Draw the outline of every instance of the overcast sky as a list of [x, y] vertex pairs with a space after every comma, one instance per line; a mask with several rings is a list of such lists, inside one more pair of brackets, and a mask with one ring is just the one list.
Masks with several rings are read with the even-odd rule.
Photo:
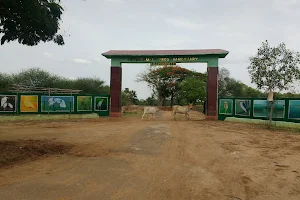
[[[65, 35], [65, 46], [59, 46], [53, 43], [42, 43], [34, 47], [23, 46], [15, 41], [0, 46], [1, 72], [16, 72], [31, 67], [39, 67], [65, 77], [87, 77], [98, 76], [109, 84], [110, 76], [110, 61], [100, 54], [109, 50], [188, 49], [198, 49], [215, 48], [228, 50], [229, 54], [226, 58], [220, 60], [220, 66], [228, 69], [233, 77], [251, 86], [247, 68], [249, 62], [248, 58], [256, 53], [257, 49], [264, 40], [268, 39], [271, 45], [276, 45], [284, 41], [288, 48], [300, 51], [300, 0], [187, 0], [77, 0], [61, 0], [62, 4], [65, 9], [61, 26], [61, 30]], [[126, 64], [122, 66], [123, 72], [122, 86], [136, 90], [139, 98], [145, 98], [151, 95], [145, 84], [139, 85], [133, 81], [137, 74], [145, 69], [146, 65]], [[181, 66], [201, 72], [206, 71], [206, 64], [185, 64]]]

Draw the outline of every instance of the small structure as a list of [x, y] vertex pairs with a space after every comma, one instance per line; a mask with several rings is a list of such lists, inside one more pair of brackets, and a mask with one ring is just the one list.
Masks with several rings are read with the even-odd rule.
[[38, 87], [30, 86], [19, 84], [12, 84], [9, 90], [10, 92], [21, 93], [36, 93], [45, 94], [49, 94], [50, 97], [50, 94], [77, 94], [81, 92], [82, 90], [64, 89], [58, 88], [42, 87]]

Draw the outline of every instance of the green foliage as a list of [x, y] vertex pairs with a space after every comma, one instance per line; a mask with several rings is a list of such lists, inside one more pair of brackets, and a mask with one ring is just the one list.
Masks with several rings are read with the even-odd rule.
[[7, 42], [18, 40], [18, 42], [24, 45], [32, 46], [37, 45], [40, 41], [47, 42], [52, 41], [60, 45], [64, 45], [64, 40], [61, 34], [56, 34], [60, 28], [59, 24], [63, 10], [60, 4], [60, 0], [0, 0], [0, 34], [3, 34], [1, 41], [1, 45]]
[[205, 100], [206, 94], [206, 83], [198, 78], [192, 77], [188, 77], [180, 83], [179, 97], [185, 101], [185, 104], [189, 103], [193, 103], [194, 104], [201, 101]]
[[230, 72], [225, 68], [221, 68], [219, 69], [218, 84], [218, 90], [219, 96], [224, 97], [228, 96], [226, 86], [227, 86], [227, 82], [230, 78]]
[[138, 103], [138, 99], [136, 93], [137, 92], [133, 90], [129, 90], [129, 88], [125, 88], [124, 92], [123, 90], [122, 93], [122, 106], [129, 105], [136, 105]]
[[146, 105], [152, 106], [157, 105], [157, 101], [154, 96], [153, 94], [152, 96], [147, 98], [146, 101]]
[[[280, 91], [289, 89], [292, 85], [291, 84], [295, 81], [300, 79], [300, 56], [299, 52], [295, 52], [291, 50], [287, 49], [285, 43], [281, 43], [276, 47], [271, 47], [267, 41], [263, 42], [256, 55], [250, 58], [250, 65], [248, 66], [248, 70], [251, 78], [251, 82], [256, 84], [259, 89], [265, 89], [269, 92]], [[269, 124], [271, 127], [273, 114], [274, 105], [271, 101], [272, 107], [270, 114], [270, 120]]]
[[8, 74], [0, 73], [0, 91], [8, 91], [9, 87], [12, 82], [12, 77]]
[[218, 93], [219, 91], [219, 97], [261, 97], [266, 95], [264, 94], [258, 90], [250, 87], [241, 82], [230, 77], [230, 74], [228, 70], [224, 68], [221, 68], [219, 74], [219, 80], [218, 85], [219, 83], [219, 88]]
[[157, 75], [151, 72], [155, 70], [155, 67], [151, 66], [149, 66], [147, 70], [139, 74], [138, 75], [136, 81], [137, 82], [146, 82], [149, 88], [153, 89], [152, 90], [153, 95], [157, 97], [158, 98], [158, 102], [156, 102], [160, 105], [163, 105], [163, 101], [170, 95], [167, 89], [166, 85], [163, 81], [160, 76], [155, 76]]
[[98, 78], [94, 77], [95, 78], [77, 78], [77, 79], [72, 81], [73, 83], [73, 89], [78, 89], [82, 90], [86, 93], [93, 94], [109, 94], [110, 90], [109, 87], [104, 85], [105, 82], [102, 80]]
[[49, 72], [39, 68], [28, 68], [30, 69], [23, 70], [20, 72], [16, 74], [12, 74], [13, 83], [16, 84], [20, 84], [38, 87], [55, 87], [55, 83], [60, 79], [58, 76], [54, 75]]
[[95, 77], [93, 78], [78, 78], [73, 80], [55, 75], [49, 72], [39, 68], [29, 68], [18, 73], [9, 75], [0, 73], [0, 92], [8, 91], [9, 86], [14, 83], [15, 84], [21, 84], [30, 86], [35, 87], [47, 87], [56, 88], [71, 89], [75, 89], [82, 90], [82, 93], [91, 94], [109, 94], [110, 90], [109, 86], [105, 85], [103, 80]]
[[280, 43], [277, 47], [271, 47], [267, 41], [263, 42], [256, 55], [250, 58], [250, 64], [248, 68], [252, 83], [255, 83], [259, 89], [265, 89], [270, 92], [274, 92], [276, 90], [282, 91], [282, 90], [290, 88], [292, 83], [296, 80], [300, 78], [300, 70], [299, 66], [300, 62], [300, 56], [299, 52], [295, 52], [286, 48], [286, 46], [284, 43]]
[[173, 105], [174, 101], [174, 97], [178, 96], [179, 88], [180, 83], [185, 79], [189, 77], [194, 77], [199, 79], [203, 81], [206, 81], [206, 75], [193, 71], [188, 70], [184, 68], [178, 67], [180, 66], [163, 66], [165, 67], [160, 67], [156, 68], [152, 67], [149, 67], [147, 71], [139, 75], [137, 81], [139, 82], [143, 81], [147, 83], [150, 88], [152, 88], [153, 94], [155, 94], [158, 98], [159, 105], [164, 105], [165, 100], [170, 97], [171, 99], [171, 106]]

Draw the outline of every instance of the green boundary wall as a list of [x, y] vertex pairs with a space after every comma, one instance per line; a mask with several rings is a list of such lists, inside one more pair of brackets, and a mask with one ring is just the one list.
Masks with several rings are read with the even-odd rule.
[[[270, 117], [270, 104], [269, 106], [266, 98], [239, 98], [223, 97], [219, 97], [218, 102], [218, 120], [224, 120], [228, 117], [242, 118], [255, 119], [268, 120]], [[300, 98], [283, 98], [274, 100], [273, 121], [280, 121], [300, 123]]]
[[[0, 115], [11, 115], [34, 114], [43, 114], [41, 115], [50, 114], [81, 114], [96, 113], [100, 116], [109, 116], [110, 108], [110, 95], [96, 94], [90, 95], [92, 94], [78, 94], [74, 95], [68, 94], [51, 94], [50, 96], [46, 94], [28, 93], [0, 93]], [[23, 101], [21, 104], [21, 99], [26, 99], [22, 96], [35, 96], [35, 99], [37, 99], [37, 104], [32, 111], [25, 111]], [[51, 110], [49, 104], [48, 100], [52, 97], [57, 98], [58, 102], [54, 103], [56, 107], [60, 108], [60, 104], [61, 100], [64, 100], [65, 110]], [[79, 104], [78, 97], [88, 97], [89, 101], [88, 109], [81, 110], [77, 108]], [[96, 103], [102, 99], [104, 103], [101, 107], [97, 107]], [[3, 97], [8, 97], [8, 101], [6, 98]], [[26, 104], [28, 105], [28, 101]], [[13, 106], [13, 108], [9, 107]], [[69, 99], [69, 101], [66, 100]]]

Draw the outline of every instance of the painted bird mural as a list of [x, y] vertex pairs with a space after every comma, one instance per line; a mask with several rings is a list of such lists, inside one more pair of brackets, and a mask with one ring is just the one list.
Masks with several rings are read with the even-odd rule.
[[6, 96], [2, 98], [1, 101], [1, 107], [5, 109], [4, 110], [8, 107], [12, 109], [13, 107], [13, 105], [12, 104], [8, 102], [8, 96], [7, 98]]
[[59, 107], [62, 108], [66, 108], [66, 104], [64, 100], [59, 98], [54, 98], [52, 97], [48, 99], [48, 102], [49, 106], [54, 106], [54, 104], [59, 104]]
[[224, 103], [225, 114], [227, 114], [228, 108], [228, 104], [226, 100]]
[[250, 109], [250, 101], [240, 101], [240, 106], [245, 113], [249, 113], [248, 112]]
[[36, 106], [34, 106], [32, 102], [27, 100], [28, 101], [24, 101], [24, 106], [28, 108], [32, 108], [32, 109], [36, 110]]
[[101, 106], [103, 102], [103, 100], [100, 100], [97, 105], [98, 106], [96, 106], [98, 110], [101, 110]]

